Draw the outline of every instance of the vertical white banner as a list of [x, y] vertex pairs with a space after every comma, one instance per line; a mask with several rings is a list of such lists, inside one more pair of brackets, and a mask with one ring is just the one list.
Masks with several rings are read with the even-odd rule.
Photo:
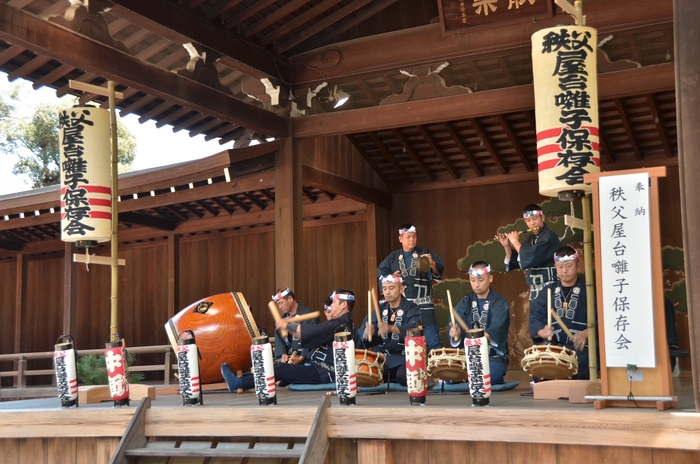
[[604, 321], [605, 337], [605, 366], [610, 367], [626, 367], [629, 363], [641, 368], [655, 368], [653, 306], [649, 196], [649, 178], [647, 173], [601, 177], [599, 186], [601, 246], [602, 291], [604, 304]]

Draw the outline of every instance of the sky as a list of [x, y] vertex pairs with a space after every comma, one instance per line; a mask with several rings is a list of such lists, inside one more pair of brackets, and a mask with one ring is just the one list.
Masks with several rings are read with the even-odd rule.
[[[139, 124], [137, 115], [131, 114], [121, 119], [138, 140], [137, 154], [132, 165], [135, 171], [197, 159], [215, 154], [232, 147], [233, 141], [221, 146], [217, 140], [206, 142], [202, 134], [191, 138], [188, 132], [184, 130], [174, 133], [171, 126], [167, 125], [157, 129], [153, 120], [149, 121], [143, 124]], [[12, 85], [19, 84], [28, 89], [28, 98], [22, 100], [22, 105], [18, 108], [20, 115], [30, 115], [36, 105], [43, 102], [51, 103], [57, 101], [55, 90], [48, 87], [43, 87], [35, 91], [31, 88], [31, 83], [22, 79], [18, 79], [10, 83], [7, 78], [7, 74], [0, 72], [0, 94], [4, 94]], [[0, 195], [10, 194], [31, 189], [31, 183], [27, 176], [17, 176], [12, 173], [12, 168], [18, 158], [0, 152]]]

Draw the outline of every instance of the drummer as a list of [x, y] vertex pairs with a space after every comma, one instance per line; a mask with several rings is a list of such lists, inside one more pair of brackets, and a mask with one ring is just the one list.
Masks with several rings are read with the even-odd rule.
[[[325, 312], [327, 321], [313, 325], [292, 323], [288, 322], [288, 318], [280, 318], [276, 324], [276, 330], [285, 329], [295, 333], [302, 348], [308, 349], [309, 356], [306, 364], [279, 363], [274, 366], [275, 379], [282, 387], [293, 383], [298, 384], [319, 384], [335, 382], [334, 363], [334, 356], [332, 344], [336, 330], [344, 326], [352, 333], [354, 329], [351, 312], [354, 306], [354, 293], [346, 289], [335, 289], [330, 297], [332, 302]], [[226, 362], [221, 367], [221, 372], [230, 391], [236, 391], [240, 388], [246, 390], [254, 388], [254, 376], [249, 372], [239, 378], [232, 372]]]
[[[380, 278], [382, 285], [383, 300], [379, 302], [379, 306], [381, 321], [377, 321], [376, 313], [371, 312], [371, 322], [366, 316], [361, 327], [358, 331], [359, 342], [358, 347], [367, 349], [384, 354], [385, 358], [383, 377], [389, 381], [393, 380], [404, 386], [407, 386], [404, 344], [407, 329], [412, 328], [421, 323], [421, 310], [417, 305], [403, 296], [405, 288], [400, 277], [389, 274]], [[368, 341], [371, 336], [372, 342]]]
[[[531, 302], [529, 326], [531, 335], [536, 345], [546, 344], [550, 338], [553, 344], [562, 345], [571, 350], [575, 350], [578, 358], [578, 374], [573, 378], [578, 379], [589, 379], [588, 352], [587, 301], [585, 282], [578, 274], [579, 257], [577, 251], [569, 246], [562, 246], [554, 255], [555, 266], [558, 280], [547, 284], [535, 300]], [[556, 320], [552, 320], [552, 325], [548, 327], [547, 306], [547, 288], [551, 288], [552, 307], [567, 326], [573, 336], [573, 340], [568, 337]]]
[[[275, 360], [284, 363], [289, 362], [293, 364], [302, 364], [305, 362], [307, 355], [306, 349], [301, 348], [299, 340], [294, 332], [289, 332], [286, 337], [283, 337], [278, 330], [275, 334]], [[277, 290], [272, 299], [278, 306], [283, 318], [287, 318], [307, 314], [314, 311], [310, 308], [305, 306], [297, 300], [293, 291], [289, 288], [283, 288]], [[318, 318], [302, 322], [302, 324], [317, 324], [320, 322]]]
[[[473, 292], [464, 297], [456, 306], [454, 310], [470, 329], [483, 328], [489, 345], [489, 360], [492, 384], [503, 384], [509, 361], [507, 357], [508, 351], [507, 341], [510, 323], [509, 305], [506, 299], [491, 288], [493, 277], [489, 263], [482, 261], [477, 261], [470, 266], [468, 273], [470, 282]], [[464, 349], [465, 331], [457, 324], [448, 326], [451, 346]]]

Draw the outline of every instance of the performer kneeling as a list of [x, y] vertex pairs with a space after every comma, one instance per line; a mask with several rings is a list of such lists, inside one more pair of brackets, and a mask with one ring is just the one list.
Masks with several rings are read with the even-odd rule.
[[[333, 350], [332, 346], [335, 330], [342, 326], [347, 326], [352, 333], [354, 329], [351, 314], [354, 304], [354, 293], [346, 289], [336, 289], [330, 297], [332, 302], [325, 310], [327, 321], [314, 325], [289, 323], [287, 318], [279, 319], [276, 324], [276, 330], [286, 329], [299, 339], [300, 348], [307, 349], [308, 354], [307, 364], [297, 364], [279, 363], [274, 366], [275, 377], [281, 386], [286, 386], [293, 383], [298, 384], [318, 384], [335, 382]], [[221, 367], [221, 371], [230, 391], [235, 391], [241, 388], [245, 390], [254, 388], [254, 376], [249, 372], [239, 378], [230, 369], [225, 362]]]
[[[470, 329], [483, 328], [489, 345], [489, 360], [492, 385], [503, 384], [509, 361], [507, 357], [508, 351], [507, 341], [510, 323], [509, 307], [505, 298], [490, 288], [493, 278], [489, 264], [483, 261], [477, 261], [471, 265], [468, 273], [471, 286], [474, 292], [464, 297], [453, 310], [462, 318]], [[465, 333], [459, 325], [448, 324], [451, 347], [464, 349]]]
[[[571, 350], [575, 350], [578, 358], [578, 374], [572, 378], [589, 380], [587, 301], [585, 282], [578, 274], [578, 253], [571, 246], [563, 246], [554, 255], [555, 264], [558, 280], [547, 284], [535, 300], [531, 301], [529, 325], [534, 345], [544, 345], [550, 337], [554, 345], [562, 345]], [[572, 340], [566, 335], [558, 322], [553, 321], [551, 327], [548, 326], [547, 307], [547, 288], [551, 288], [553, 309], [568, 327], [573, 336]]]
[[[383, 378], [395, 380], [403, 386], [407, 386], [406, 375], [406, 366], [404, 341], [407, 329], [421, 323], [421, 310], [416, 304], [402, 296], [405, 289], [401, 278], [391, 275], [381, 276], [383, 299], [379, 304], [381, 321], [377, 321], [377, 315], [371, 312], [372, 318], [369, 324], [366, 316], [357, 335], [362, 338], [359, 342], [359, 348], [364, 348], [383, 353], [385, 358]], [[372, 342], [368, 342], [371, 335]], [[378, 332], [379, 336], [375, 336]]]

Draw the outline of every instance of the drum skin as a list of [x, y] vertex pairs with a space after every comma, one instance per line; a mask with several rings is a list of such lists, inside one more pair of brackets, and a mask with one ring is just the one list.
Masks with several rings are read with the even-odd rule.
[[217, 383], [223, 380], [220, 370], [222, 364], [227, 362], [234, 374], [237, 370], [247, 371], [251, 366], [250, 349], [253, 337], [259, 337], [259, 332], [242, 293], [224, 293], [207, 297], [188, 306], [172, 317], [164, 327], [172, 344], [177, 345], [179, 335], [186, 330], [191, 330], [195, 333], [196, 345], [201, 356], [200, 365], [201, 384]]

